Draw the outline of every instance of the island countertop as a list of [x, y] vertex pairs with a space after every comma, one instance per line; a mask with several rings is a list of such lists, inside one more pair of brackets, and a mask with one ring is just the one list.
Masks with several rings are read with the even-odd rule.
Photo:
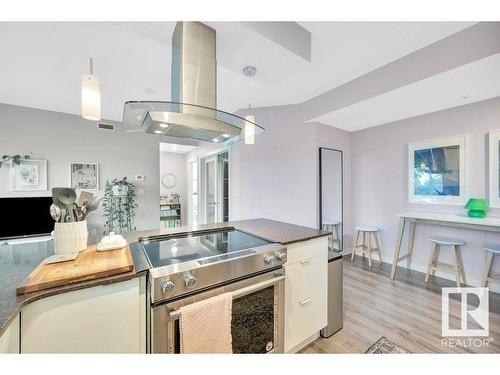
[[[16, 287], [43, 259], [53, 254], [53, 245], [51, 240], [46, 242], [30, 243], [10, 246], [6, 245], [0, 246], [0, 337], [22, 307], [22, 306], [42, 298], [70, 291], [101, 285], [123, 281], [146, 274], [149, 268], [147, 260], [138, 246], [130, 246], [134, 262], [134, 271], [122, 274], [45, 290], [17, 296]], [[180, 234], [197, 230], [226, 228], [231, 227], [266, 240], [286, 245], [329, 235], [330, 232], [268, 219], [261, 218], [229, 222], [144, 231], [131, 232], [125, 236], [129, 243], [135, 242], [142, 238], [175, 233]]]
[[211, 224], [202, 224], [194, 226], [188, 226], [136, 232], [128, 234], [126, 237], [129, 242], [133, 242], [143, 238], [161, 235], [174, 234], [180, 234], [198, 230], [217, 229], [231, 227], [244, 232], [269, 241], [287, 245], [329, 235], [331, 233], [327, 231], [283, 222], [264, 218], [252, 219]]
[[149, 264], [142, 251], [138, 248], [130, 247], [134, 265], [134, 271], [97, 279], [39, 291], [16, 296], [16, 288], [31, 272], [35, 268], [47, 257], [54, 254], [53, 245], [53, 240], [49, 241], [37, 242], [12, 245], [0, 245], [0, 337], [4, 332], [9, 324], [15, 317], [24, 305], [42, 298], [66, 292], [85, 288], [128, 280], [135, 277], [146, 275], [149, 268]]

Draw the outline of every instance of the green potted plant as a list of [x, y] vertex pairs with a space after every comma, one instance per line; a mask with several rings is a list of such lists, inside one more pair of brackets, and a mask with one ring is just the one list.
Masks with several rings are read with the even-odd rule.
[[3, 155], [0, 160], [0, 168], [2, 167], [4, 163], [11, 162], [15, 164], [20, 165], [21, 163], [21, 161], [29, 160], [31, 156], [29, 155], [21, 155], [17, 154], [15, 155]]
[[125, 176], [121, 179], [116, 179], [106, 182], [103, 201], [103, 214], [106, 220], [106, 228], [107, 232], [125, 233], [135, 230], [133, 223], [135, 215], [135, 210], [137, 206], [135, 185], [129, 182]]

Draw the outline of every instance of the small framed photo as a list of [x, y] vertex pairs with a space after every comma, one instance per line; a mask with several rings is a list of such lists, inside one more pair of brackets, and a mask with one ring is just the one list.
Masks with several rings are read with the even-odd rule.
[[98, 165], [97, 163], [77, 162], [70, 162], [69, 166], [70, 170], [70, 187], [79, 190], [86, 190], [95, 191], [99, 190], [99, 180]]
[[19, 164], [12, 162], [11, 163], [10, 185], [11, 191], [47, 191], [47, 160], [35, 160], [27, 159], [29, 160], [24, 160]]
[[408, 177], [409, 199], [409, 203], [464, 205], [467, 200], [466, 157], [466, 135], [461, 135], [416, 142], [408, 145]]

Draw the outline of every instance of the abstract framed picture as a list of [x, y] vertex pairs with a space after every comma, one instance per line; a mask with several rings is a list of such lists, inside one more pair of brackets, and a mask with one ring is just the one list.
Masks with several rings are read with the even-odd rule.
[[99, 172], [97, 163], [79, 162], [70, 162], [70, 184], [71, 188], [79, 190], [86, 190], [95, 191], [99, 190]]
[[24, 160], [19, 164], [11, 163], [10, 174], [10, 187], [11, 191], [47, 191], [47, 160], [37, 160], [27, 159], [29, 160]]
[[489, 203], [490, 207], [500, 208], [500, 139], [500, 130], [498, 131], [491, 131], [488, 135], [488, 167], [489, 171], [488, 178], [488, 187]]
[[466, 155], [466, 143], [467, 137], [462, 135], [416, 142], [408, 145], [408, 175], [409, 203], [460, 205], [464, 205], [467, 200]]

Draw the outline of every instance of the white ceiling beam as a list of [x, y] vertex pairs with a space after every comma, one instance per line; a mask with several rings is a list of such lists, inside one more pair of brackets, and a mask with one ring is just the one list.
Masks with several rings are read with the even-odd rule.
[[288, 50], [310, 62], [311, 62], [311, 33], [296, 22], [286, 22], [239, 22], [244, 26], [253, 31], [265, 37]]

